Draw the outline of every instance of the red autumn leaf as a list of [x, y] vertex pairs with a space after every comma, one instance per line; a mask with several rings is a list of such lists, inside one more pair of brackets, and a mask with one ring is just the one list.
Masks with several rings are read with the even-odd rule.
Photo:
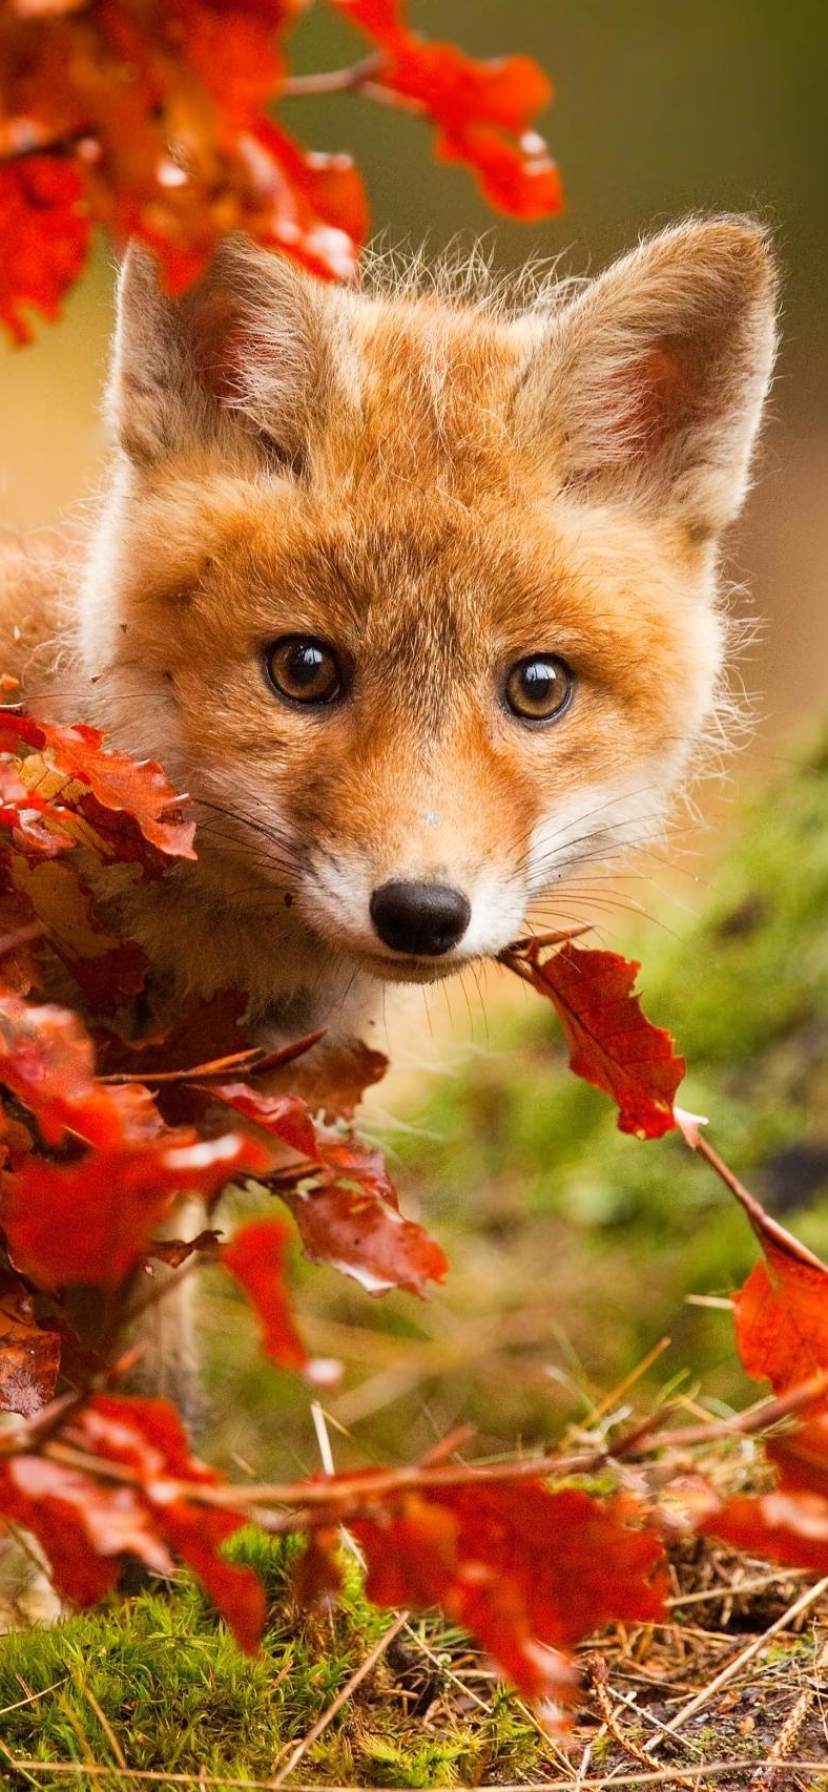
[[[42, 1456], [21, 1454], [0, 1461], [0, 1515], [14, 1519], [35, 1535], [47, 1555], [58, 1590], [79, 1605], [95, 1603], [118, 1583], [124, 1552], [133, 1555], [157, 1573], [170, 1574], [174, 1566], [172, 1551], [192, 1567], [233, 1630], [241, 1647], [252, 1653], [257, 1649], [264, 1620], [264, 1593], [252, 1569], [228, 1563], [218, 1551], [245, 1521], [242, 1513], [197, 1504], [187, 1496], [186, 1486], [216, 1485], [218, 1477], [190, 1455], [185, 1434], [175, 1410], [164, 1401], [96, 1396], [65, 1426], [60, 1439], [88, 1458], [89, 1466], [69, 1466]], [[111, 1480], [95, 1475], [95, 1460], [125, 1469], [128, 1479]]]
[[250, 1568], [229, 1563], [218, 1553], [222, 1545], [247, 1521], [244, 1515], [228, 1508], [197, 1505], [170, 1482], [191, 1482], [194, 1486], [217, 1485], [218, 1477], [200, 1461], [191, 1457], [184, 1428], [174, 1408], [164, 1401], [96, 1396], [84, 1410], [78, 1423], [78, 1442], [92, 1453], [132, 1468], [139, 1478], [141, 1492], [159, 1536], [192, 1568], [231, 1627], [241, 1647], [250, 1654], [257, 1650], [265, 1616], [264, 1593], [258, 1578]]
[[325, 278], [352, 279], [356, 271], [358, 255], [368, 233], [368, 209], [363, 183], [349, 156], [306, 151], [270, 119], [262, 119], [239, 139], [239, 150], [248, 164], [251, 193], [250, 215], [244, 221], [262, 243], [284, 250], [311, 272]]
[[46, 1145], [62, 1145], [67, 1132], [101, 1148], [110, 1149], [156, 1136], [164, 1130], [163, 1122], [148, 1091], [140, 1085], [105, 1087], [96, 1081], [93, 1044], [77, 1015], [55, 1006], [36, 1007], [13, 996], [0, 997], [0, 1083], [5, 1084], [35, 1117]]
[[61, 1357], [61, 1340], [57, 1333], [41, 1326], [35, 1319], [32, 1296], [18, 1279], [0, 1271], [0, 1409], [29, 1417], [34, 1417], [53, 1396]]
[[0, 321], [6, 325], [17, 343], [26, 343], [32, 334], [24, 311], [34, 308], [50, 322], [57, 318], [63, 297], [82, 270], [87, 257], [91, 227], [79, 171], [71, 162], [44, 156], [30, 156], [15, 163], [0, 164]]
[[530, 57], [515, 55], [485, 62], [471, 57], [449, 43], [428, 41], [407, 28], [400, 0], [333, 0], [340, 10], [379, 46], [384, 58], [371, 81], [421, 111], [438, 124], [437, 153], [442, 160], [462, 162], [474, 171], [489, 202], [510, 215], [536, 221], [561, 210], [563, 202], [559, 173], [534, 125], [534, 118], [552, 99], [552, 86], [542, 69]]
[[2, 904], [13, 904], [15, 916], [38, 924], [41, 937], [27, 954], [31, 964], [23, 985], [30, 989], [33, 980], [39, 988], [51, 984], [55, 959], [76, 985], [84, 1011], [93, 1015], [112, 1015], [131, 1001], [144, 987], [147, 962], [143, 949], [134, 941], [120, 940], [108, 932], [97, 915], [92, 895], [79, 875], [70, 854], [58, 861], [32, 862], [23, 854], [15, 854], [3, 864], [0, 852], [0, 872], [6, 870], [8, 885]]
[[571, 1702], [577, 1679], [567, 1649], [606, 1621], [659, 1622], [666, 1588], [661, 1545], [652, 1534], [627, 1522], [640, 1516], [628, 1501], [600, 1502], [577, 1490], [550, 1492], [539, 1482], [526, 1481], [415, 1492], [375, 1519], [348, 1521], [367, 1558], [367, 1595], [378, 1604], [395, 1607], [439, 1605], [451, 1619], [471, 1631], [504, 1673], [528, 1696]]
[[[195, 858], [192, 843], [195, 824], [182, 821], [180, 810], [185, 799], [174, 791], [160, 766], [152, 760], [138, 762], [118, 750], [104, 748], [104, 733], [80, 723], [70, 727], [35, 720], [7, 712], [0, 717], [0, 750], [14, 752], [18, 742], [41, 750], [48, 766], [68, 780], [78, 779], [89, 788], [96, 801], [104, 810], [124, 813], [134, 820], [144, 838], [168, 856]], [[118, 855], [122, 859], [128, 855], [121, 850]]]
[[125, 1041], [110, 1032], [99, 1041], [102, 1067], [109, 1074], [137, 1075], [150, 1081], [158, 1074], [163, 1076], [184, 1071], [196, 1078], [203, 1063], [234, 1055], [247, 1049], [247, 1041], [240, 1024], [248, 1004], [245, 994], [231, 988], [223, 988], [208, 998], [197, 996], [181, 1004], [171, 1024], [143, 1038]]
[[657, 1138], [675, 1127], [673, 1100], [686, 1068], [684, 1059], [676, 1054], [670, 1033], [646, 1020], [633, 989], [640, 965], [603, 950], [582, 950], [569, 941], [542, 961], [538, 944], [531, 942], [509, 956], [538, 992], [550, 998], [558, 1013], [568, 1045], [572, 1070], [613, 1098], [619, 1109], [619, 1129], [643, 1138]]
[[459, 132], [446, 130], [438, 135], [436, 149], [439, 159], [448, 162], [458, 162], [472, 168], [488, 201], [499, 210], [528, 222], [537, 221], [563, 209], [563, 193], [560, 175], [543, 138], [532, 132], [525, 133], [516, 146], [491, 130], [478, 127]]
[[311, 1189], [279, 1190], [295, 1218], [305, 1254], [314, 1262], [324, 1261], [359, 1282], [370, 1293], [378, 1296], [396, 1287], [425, 1299], [427, 1281], [442, 1283], [450, 1266], [441, 1248], [419, 1224], [404, 1217], [380, 1153], [363, 1149], [349, 1142], [329, 1144], [321, 1143], [319, 1158], [325, 1174]]
[[765, 1445], [766, 1454], [778, 1470], [780, 1485], [784, 1490], [814, 1492], [828, 1499], [828, 1415], [824, 1414], [797, 1426], [795, 1430], [768, 1439]]
[[[380, 1294], [396, 1287], [424, 1297], [426, 1280], [443, 1281], [449, 1266], [441, 1249], [418, 1224], [403, 1217], [380, 1152], [363, 1149], [350, 1138], [327, 1134], [313, 1126], [305, 1101], [295, 1096], [264, 1096], [244, 1084], [218, 1085], [209, 1092], [286, 1144], [305, 1161], [278, 1169], [275, 1184], [294, 1215], [306, 1255], [314, 1261], [325, 1261], [360, 1282], [370, 1293]], [[308, 1186], [290, 1188], [290, 1179]]]
[[[828, 1267], [766, 1213], [759, 1202], [742, 1189], [740, 1197], [763, 1250], [764, 1260], [757, 1263], [734, 1301], [737, 1347], [746, 1372], [756, 1379], [768, 1378], [776, 1394], [782, 1394], [828, 1367]], [[810, 1408], [811, 1412], [828, 1407], [828, 1394]]]
[[[388, 1057], [356, 1039], [330, 1044], [325, 1039], [321, 1049], [299, 1067], [299, 1073], [291, 1078], [291, 1088], [300, 1092], [312, 1114], [321, 1114], [327, 1120], [352, 1119], [367, 1089], [382, 1079], [388, 1067]], [[270, 1081], [263, 1085], [259, 1080], [261, 1068], [257, 1066], [254, 1072], [259, 1087], [270, 1087]]]
[[[65, 811], [53, 807], [26, 787], [9, 764], [0, 762], [0, 824], [18, 832], [23, 848], [39, 856], [53, 856], [73, 845], [70, 835], [62, 830], [60, 824], [64, 817]], [[51, 822], [51, 826], [45, 825], [44, 818]]]
[[290, 1238], [290, 1227], [277, 1220], [265, 1219], [251, 1222], [241, 1228], [221, 1251], [219, 1260], [240, 1283], [262, 1322], [262, 1348], [279, 1367], [301, 1371], [313, 1385], [329, 1387], [337, 1383], [340, 1373], [339, 1365], [328, 1360], [311, 1358], [300, 1338], [284, 1283], [284, 1266]]
[[744, 1551], [787, 1565], [808, 1569], [820, 1575], [828, 1575], [828, 1498], [806, 1491], [785, 1491], [781, 1489], [758, 1497], [737, 1496], [718, 1507], [715, 1512], [706, 1516], [699, 1527], [703, 1532]]
[[133, 1269], [146, 1249], [155, 1227], [168, 1215], [180, 1195], [189, 1190], [209, 1200], [236, 1177], [266, 1171], [272, 1162], [270, 1154], [254, 1141], [230, 1133], [212, 1141], [195, 1141], [186, 1133], [94, 1151], [72, 1162], [56, 1164], [31, 1157], [19, 1170], [3, 1175], [0, 1213], [14, 1267], [47, 1289], [75, 1282], [114, 1285]]
[[45, 1552], [57, 1591], [80, 1606], [94, 1605], [116, 1586], [121, 1572], [121, 1556], [127, 1551], [156, 1573], [170, 1575], [175, 1565], [162, 1540], [155, 1533], [152, 1517], [131, 1487], [97, 1481], [92, 1475], [38, 1455], [19, 1454], [0, 1461], [0, 1515], [17, 1523], [33, 1534]]

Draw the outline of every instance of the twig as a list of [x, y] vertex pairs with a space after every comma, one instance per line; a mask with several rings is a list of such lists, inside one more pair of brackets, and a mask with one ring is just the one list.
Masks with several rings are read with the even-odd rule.
[[390, 1644], [408, 1622], [409, 1614], [407, 1610], [399, 1613], [393, 1622], [361, 1664], [350, 1677], [327, 1709], [314, 1724], [303, 1739], [295, 1745], [283, 1766], [269, 1783], [274, 1788], [281, 1787], [306, 1752], [318, 1739], [333, 1719], [347, 1702], [356, 1689], [376, 1665]]
[[[664, 1727], [665, 1733], [672, 1734], [680, 1728], [718, 1692], [741, 1672], [743, 1668], [759, 1654], [773, 1638], [788, 1628], [792, 1622], [828, 1593], [828, 1575], [814, 1585], [804, 1590], [797, 1600], [763, 1633], [738, 1654], [704, 1689], [692, 1698]], [[658, 1747], [662, 1739], [661, 1734], [646, 1745], [648, 1756]]]
[[[601, 1657], [594, 1657], [589, 1664], [589, 1675], [604, 1725], [624, 1752], [646, 1768], [650, 1765], [650, 1757], [642, 1746], [629, 1736], [621, 1724], [610, 1695], [608, 1684], [608, 1673], [606, 1664]], [[699, 1784], [698, 1780], [690, 1780], [677, 1768], [675, 1774], [675, 1784], [686, 1789]]]
[[358, 90], [373, 79], [382, 69], [385, 60], [381, 54], [376, 52], [359, 63], [347, 68], [285, 77], [278, 92], [280, 98], [306, 97]]
[[787, 1757], [796, 1745], [814, 1702], [817, 1690], [816, 1677], [823, 1670], [828, 1669], [828, 1640], [827, 1638], [814, 1664], [814, 1682], [804, 1687], [791, 1710], [770, 1750], [766, 1761], [756, 1772], [749, 1783], [749, 1792], [760, 1792], [764, 1788], [772, 1786], [782, 1765], [788, 1766]]

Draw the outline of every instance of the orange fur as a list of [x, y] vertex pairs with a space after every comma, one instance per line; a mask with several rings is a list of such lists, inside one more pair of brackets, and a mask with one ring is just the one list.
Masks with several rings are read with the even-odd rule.
[[[381, 980], [428, 980], [499, 949], [521, 929], [526, 909], [574, 866], [647, 836], [678, 786], [715, 705], [724, 639], [715, 579], [718, 536], [740, 505], [773, 350], [773, 275], [763, 233], [746, 221], [713, 219], [667, 231], [581, 291], [543, 289], [530, 304], [484, 303], [442, 292], [326, 290], [244, 243], [229, 243], [202, 286], [175, 305], [160, 297], [148, 259], [132, 253], [124, 275], [110, 405], [121, 445], [109, 495], [88, 556], [69, 628], [36, 610], [35, 638], [73, 641], [73, 664], [12, 641], [9, 620], [23, 584], [19, 564], [0, 603], [3, 646], [42, 707], [99, 722], [129, 751], [157, 756], [197, 803], [200, 860], [131, 898], [126, 920], [153, 956], [159, 1001], [230, 982], [249, 991], [252, 1014], [268, 1039], [317, 1023], [363, 1030]], [[442, 882], [466, 893], [473, 913], [466, 937], [443, 957], [403, 958], [376, 938], [367, 905], [378, 886], [398, 879]], [[353, 672], [347, 699], [326, 709], [296, 710], [276, 698], [261, 669], [267, 643], [291, 633], [330, 641]], [[509, 665], [537, 651], [563, 657], [578, 681], [568, 713], [544, 727], [528, 727], [504, 709], [499, 693]]]

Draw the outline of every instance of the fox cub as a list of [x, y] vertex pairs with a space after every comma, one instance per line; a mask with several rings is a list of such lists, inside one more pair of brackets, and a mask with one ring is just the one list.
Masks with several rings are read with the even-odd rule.
[[247, 993], [254, 1035], [269, 1045], [319, 1026], [362, 1038], [385, 982], [431, 982], [501, 949], [523, 928], [526, 912], [568, 875], [652, 834], [716, 706], [724, 630], [716, 595], [719, 536], [740, 508], [774, 350], [774, 272], [765, 234], [749, 220], [725, 218], [684, 223], [650, 240], [586, 285], [542, 286], [525, 302], [405, 285], [348, 290], [314, 283], [284, 260], [233, 238], [196, 288], [174, 303], [161, 294], [150, 258], [132, 249], [123, 268], [108, 406], [118, 444], [108, 492], [79, 572], [10, 546], [1, 564], [0, 657], [44, 714], [96, 723], [131, 754], [155, 756], [196, 805], [199, 858], [129, 898], [128, 928], [150, 952], [159, 1006], [231, 983]]

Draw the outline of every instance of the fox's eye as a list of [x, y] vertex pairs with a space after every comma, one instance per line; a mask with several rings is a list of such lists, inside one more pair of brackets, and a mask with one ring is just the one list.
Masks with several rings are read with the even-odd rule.
[[524, 720], [542, 722], [556, 719], [568, 708], [574, 689], [574, 677], [569, 667], [559, 657], [541, 654], [528, 656], [515, 664], [508, 673], [504, 689], [505, 702], [513, 714]]
[[343, 693], [343, 674], [337, 655], [329, 645], [314, 638], [295, 635], [284, 637], [267, 649], [265, 660], [269, 680], [279, 695], [294, 703], [320, 705], [332, 703]]

